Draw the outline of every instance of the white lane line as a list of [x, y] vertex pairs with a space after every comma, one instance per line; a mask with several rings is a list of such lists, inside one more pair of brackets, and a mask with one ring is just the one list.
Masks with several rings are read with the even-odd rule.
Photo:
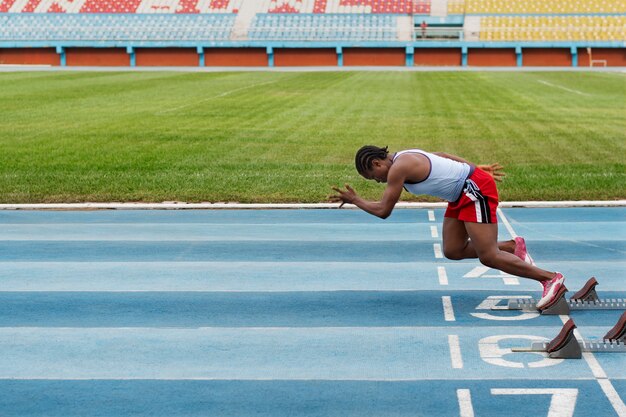
[[430, 227], [431, 233], [431, 237], [436, 238], [440, 237], [439, 236], [438, 231], [436, 226], [432, 226]]
[[459, 405], [460, 413], [460, 417], [474, 417], [474, 412], [473, 407], [470, 390], [468, 389], [457, 389], [457, 397]]
[[442, 296], [442, 302], [444, 313], [445, 322], [446, 321], [456, 321], [455, 317], [452, 303], [451, 298], [450, 296]]
[[500, 208], [497, 209], [497, 214], [499, 215], [502, 222], [505, 227], [513, 239], [517, 237], [518, 237], [507, 218], [506, 218], [504, 214]]
[[[593, 375], [597, 379], [606, 379], [607, 377], [606, 373], [602, 368], [599, 363], [591, 352], [582, 352], [583, 356], [591, 370]], [[578, 341], [584, 340], [582, 335], [578, 329], [574, 329], [574, 335]], [[568, 315], [559, 315], [559, 317], [564, 325], [570, 318]]]
[[428, 217], [429, 221], [433, 222], [435, 221], [435, 217], [434, 212], [433, 210], [428, 210]]
[[555, 88], [558, 88], [568, 92], [577, 94], [585, 96], [589, 96], [592, 94], [585, 93], [577, 90], [571, 89], [542, 80], [538, 80], [539, 83]]
[[[0, 204], [0, 210], [91, 210], [95, 209], [108, 210], [116, 209], [123, 210], [176, 210], [209, 209], [339, 209], [339, 203], [313, 203], [307, 204], [301, 203], [253, 204], [231, 203], [197, 203], [177, 202], [155, 203], [92, 203], [62, 203], [40, 204]], [[592, 207], [626, 207], [626, 200], [618, 200], [614, 201], [518, 201], [502, 202], [498, 205], [505, 208], [518, 207], [533, 208]], [[433, 207], [440, 208], [445, 208], [447, 203], [426, 203], [400, 202], [395, 205], [395, 209], [421, 209]], [[354, 205], [346, 204], [341, 209], [358, 209]], [[432, 217], [429, 221], [434, 221], [434, 211]]]
[[442, 249], [440, 244], [433, 244], [433, 246], [435, 258], [439, 259], [443, 258], [443, 256]]
[[449, 347], [450, 351], [451, 363], [453, 369], [463, 369], [463, 363], [460, 345], [459, 336], [457, 335], [449, 335], [448, 338]]
[[[513, 239], [518, 237], [512, 226], [500, 208], [498, 208], [497, 213], [508, 232]], [[503, 281], [505, 285], [520, 285], [519, 279], [513, 276], [508, 277], [503, 277]]]
[[250, 85], [226, 91], [217, 95], [211, 96], [201, 100], [189, 103], [176, 107], [165, 110], [155, 113], [155, 115], [160, 115], [173, 112], [179, 110], [197, 105], [213, 99], [224, 97], [233, 93], [255, 87], [275, 83], [280, 80], [272, 80], [274, 81], [269, 81]]
[[[615, 410], [619, 417], [626, 417], [626, 405], [620, 397], [608, 377], [606, 373], [595, 357], [592, 352], [583, 352], [582, 355], [591, 370], [593, 375]], [[574, 335], [579, 342], [584, 339], [578, 328], [574, 330]], [[571, 318], [567, 315], [560, 315], [559, 317], [564, 324]]]
[[[180, 378], [168, 377], [162, 377], [150, 375], [149, 377], [144, 376], [132, 377], [106, 376], [99, 376], [96, 380], [115, 381], [144, 381], [148, 379], [152, 381], [223, 381], [227, 382], [238, 381], [277, 381], [277, 378], [267, 377], [247, 377], [243, 378], [205, 377], [201, 377], [185, 376]], [[419, 382], [432, 381], [435, 383], [441, 382], [443, 378], [393, 378], [367, 377], [352, 378], [348, 377], [338, 378], [322, 378], [309, 377], [289, 376], [288, 381], [310, 381], [314, 382], [325, 381], [352, 382], [359, 381], [390, 382]], [[64, 375], [55, 377], [43, 376], [36, 376], [25, 378], [6, 377], [0, 376], [0, 381], [69, 381], [94, 381], [94, 377], [67, 377]], [[471, 381], [480, 383], [484, 383], [487, 379], [477, 377], [475, 378], [464, 378], [463, 381]], [[558, 378], [554, 381], [561, 381], [562, 379]], [[578, 380], [587, 380], [583, 378]]]
[[608, 379], [598, 379], [599, 384], [615, 410], [619, 417], [626, 417], [626, 405], [620, 397], [614, 387]]
[[441, 285], [448, 285], [448, 279], [446, 270], [444, 266], [438, 266], [437, 268], [439, 283]]

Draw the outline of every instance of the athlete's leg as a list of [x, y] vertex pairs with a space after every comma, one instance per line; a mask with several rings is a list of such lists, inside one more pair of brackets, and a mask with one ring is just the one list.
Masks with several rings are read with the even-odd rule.
[[[444, 256], [449, 259], [455, 260], [475, 258], [479, 257], [473, 243], [470, 239], [464, 222], [454, 218], [448, 217], [444, 217], [442, 229], [443, 249]], [[515, 250], [516, 244], [514, 240], [497, 242], [497, 247], [500, 251], [504, 251], [513, 254]]]
[[480, 223], [464, 222], [465, 228], [480, 261], [485, 265], [516, 276], [528, 278], [540, 281], [548, 281], [555, 277], [555, 273], [543, 270], [525, 262], [511, 253], [499, 249], [497, 244], [498, 228], [496, 223], [489, 224], [485, 223]]

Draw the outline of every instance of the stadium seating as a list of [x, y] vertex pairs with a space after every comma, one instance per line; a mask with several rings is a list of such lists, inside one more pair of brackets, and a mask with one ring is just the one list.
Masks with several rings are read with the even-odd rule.
[[113, 13], [117, 14], [136, 13], [175, 13], [186, 14], [209, 13], [230, 13], [238, 10], [242, 0], [123, 0], [15, 0], [0, 0], [0, 13], [91, 13]]
[[[408, 40], [415, 24], [400, 20], [399, 16], [414, 14], [430, 14], [432, 0], [0, 0], [0, 41], [211, 41], [246, 40], [265, 41], [400, 41], [399, 33], [403, 33], [403, 40]], [[607, 41], [626, 40], [626, 0], [447, 0], [447, 13], [453, 15], [469, 15], [476, 24], [476, 28], [466, 26], [466, 31], [482, 41]], [[238, 13], [246, 4], [249, 9], [241, 14], [244, 18], [238, 20]]]
[[300, 14], [290, 15], [289, 14], [257, 14], [252, 23], [249, 33], [249, 40], [285, 40], [289, 41], [306, 40], [320, 41], [343, 40], [371, 40], [388, 41], [397, 40], [397, 18], [391, 15], [353, 14]]
[[466, 13], [471, 14], [575, 14], [604, 13], [608, 14], [615, 13], [626, 13], [626, 0], [466, 0], [465, 5]]
[[480, 40], [489, 41], [581, 41], [585, 40], [594, 41], [609, 41], [626, 39], [626, 16], [560, 16], [486, 16], [481, 18]]
[[0, 15], [0, 40], [5, 41], [132, 41], [183, 41], [228, 40], [235, 18], [235, 14], [172, 14], [168, 15], [154, 14], [55, 14], [23, 13], [10, 15]]
[[465, 0], [449, 0], [447, 6], [447, 11], [448, 15], [452, 15], [465, 14]]
[[[210, 13], [235, 12], [240, 9], [242, 0], [72, 0], [0, 0], [0, 13], [99, 13]], [[325, 0], [255, 0], [263, 2], [260, 11], [270, 13], [352, 13], [399, 14], [430, 14], [431, 0], [338, 0], [333, 1]]]
[[[79, 41], [143, 41], [197, 41], [230, 40], [237, 14], [244, 0], [0, 0], [0, 12], [10, 12], [10, 18], [4, 18], [0, 27], [0, 40], [62, 41], [66, 40]], [[253, 40], [320, 41], [348, 40], [353, 41], [398, 41], [398, 14], [430, 13], [430, 0], [246, 0], [260, 2], [254, 9], [262, 11], [253, 17], [247, 32], [247, 39]]]

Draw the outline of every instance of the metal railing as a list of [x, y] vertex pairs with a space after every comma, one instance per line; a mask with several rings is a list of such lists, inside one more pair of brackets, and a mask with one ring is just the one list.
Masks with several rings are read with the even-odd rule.
[[416, 25], [414, 32], [414, 40], [419, 41], [446, 40], [463, 40], [463, 32], [462, 28], [458, 27], [448, 28], [449, 27], [435, 28], [427, 28], [424, 30], [417, 26]]

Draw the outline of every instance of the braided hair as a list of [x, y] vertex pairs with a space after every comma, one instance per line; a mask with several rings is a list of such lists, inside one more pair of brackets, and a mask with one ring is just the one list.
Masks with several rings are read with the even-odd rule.
[[372, 167], [372, 163], [374, 159], [379, 159], [383, 160], [386, 159], [389, 153], [388, 151], [388, 147], [380, 148], [372, 145], [368, 145], [360, 148], [357, 152], [355, 158], [355, 165], [357, 170], [360, 175], [365, 176], [365, 172], [370, 170]]

